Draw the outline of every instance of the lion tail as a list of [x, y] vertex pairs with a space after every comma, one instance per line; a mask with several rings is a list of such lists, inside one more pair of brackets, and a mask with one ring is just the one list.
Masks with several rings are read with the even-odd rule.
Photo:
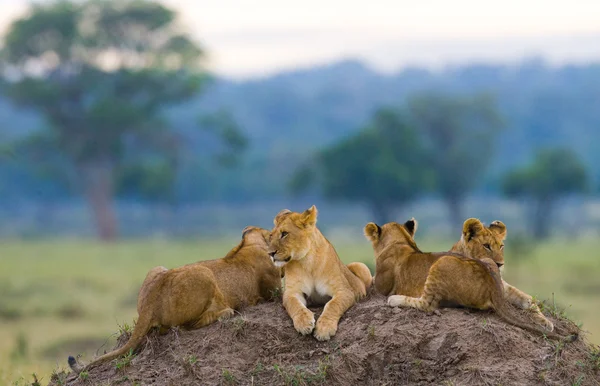
[[495, 308], [496, 313], [503, 319], [509, 323], [529, 331], [532, 332], [547, 336], [549, 338], [558, 340], [562, 340], [566, 342], [572, 342], [578, 339], [578, 333], [574, 333], [567, 336], [560, 335], [553, 332], [549, 332], [543, 328], [536, 325], [535, 324], [522, 321], [512, 312], [508, 310], [508, 308], [505, 303], [504, 305]]
[[348, 269], [357, 277], [362, 281], [365, 286], [365, 289], [368, 289], [372, 285], [373, 278], [369, 269], [364, 263], [355, 262], [347, 265]]
[[560, 335], [546, 330], [540, 326], [527, 321], [522, 320], [517, 314], [510, 309], [504, 297], [501, 281], [498, 272], [490, 272], [496, 288], [492, 296], [492, 300], [495, 312], [504, 320], [509, 323], [516, 326], [534, 333], [545, 335], [546, 337], [567, 342], [572, 342], [578, 339], [578, 332], [567, 336]]
[[140, 315], [140, 318], [136, 324], [130, 338], [125, 345], [111, 352], [105, 354], [99, 357], [87, 365], [83, 366], [77, 363], [76, 359], [72, 356], [68, 356], [68, 363], [71, 369], [77, 374], [86, 369], [114, 359], [126, 354], [131, 350], [135, 350], [140, 344], [152, 326], [152, 313], [148, 315]]

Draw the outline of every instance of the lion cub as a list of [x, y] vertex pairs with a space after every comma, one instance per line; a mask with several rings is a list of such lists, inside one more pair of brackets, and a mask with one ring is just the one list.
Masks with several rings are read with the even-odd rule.
[[281, 272], [273, 263], [267, 253], [267, 239], [269, 231], [261, 228], [249, 226], [242, 231], [242, 241], [224, 257], [219, 259], [198, 262], [169, 270], [162, 266], [151, 269], [148, 273], [139, 292], [137, 309], [139, 317], [129, 340], [124, 346], [100, 357], [86, 366], [79, 365], [71, 355], [67, 361], [74, 372], [79, 373], [85, 368], [111, 360], [125, 354], [131, 349], [137, 348], [152, 327], [160, 327], [163, 332], [170, 326], [181, 326], [187, 329], [196, 329], [233, 315], [234, 311], [246, 305], [253, 305], [261, 300], [271, 298], [273, 291], [281, 287]]
[[[500, 269], [501, 274], [504, 264], [504, 242], [507, 232], [506, 226], [500, 221], [493, 221], [488, 228], [479, 220], [471, 217], [464, 222], [462, 235], [459, 241], [454, 245], [450, 251], [460, 253], [468, 256], [472, 256], [477, 253], [480, 254], [492, 253], [491, 257]], [[518, 308], [530, 311], [534, 319], [539, 323], [545, 326], [548, 331], [553, 331], [554, 327], [552, 322], [545, 317], [531, 296], [510, 285], [503, 280], [502, 281], [504, 296], [509, 303]]]
[[[314, 205], [302, 213], [283, 210], [274, 218], [274, 227], [269, 237], [270, 249], [269, 254], [277, 266], [281, 267], [285, 266], [285, 286], [283, 296], [283, 304], [293, 323], [296, 330], [303, 335], [313, 332], [317, 340], [327, 340], [336, 334], [339, 320], [346, 311], [360, 299], [366, 296], [366, 289], [372, 284], [372, 275], [364, 263], [352, 263], [347, 266], [341, 262], [333, 246], [323, 235], [316, 226], [317, 218], [317, 210]], [[317, 305], [325, 304], [323, 312], [315, 325], [314, 314], [306, 306], [308, 302]]]
[[[536, 325], [522, 320], [510, 311], [503, 296], [503, 288], [498, 265], [490, 249], [486, 248], [473, 251], [474, 255], [469, 257], [453, 252], [425, 253], [420, 250], [413, 239], [418, 225], [414, 218], [403, 224], [392, 222], [379, 227], [376, 223], [368, 223], [364, 229], [365, 236], [372, 242], [376, 259], [376, 267], [375, 284], [378, 291], [384, 291], [385, 295], [392, 294], [386, 303], [391, 307], [399, 306], [416, 308], [425, 311], [432, 311], [439, 307], [440, 303], [445, 302], [483, 310], [492, 308], [505, 321], [521, 328], [557, 339], [566, 338], [550, 332]], [[577, 336], [570, 336], [568, 340], [574, 340]]]

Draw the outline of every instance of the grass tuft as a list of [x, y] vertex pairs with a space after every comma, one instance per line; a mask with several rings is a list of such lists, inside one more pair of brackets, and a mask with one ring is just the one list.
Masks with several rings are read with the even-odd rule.
[[128, 353], [120, 358], [117, 359], [115, 363], [115, 367], [118, 371], [130, 365], [132, 360], [135, 356], [133, 353], [133, 349], [130, 349]]
[[51, 376], [51, 381], [55, 383], [55, 384], [59, 386], [63, 386], [66, 385], [66, 381], [67, 375], [64, 371], [59, 371], [59, 370], [55, 368], [52, 373]]
[[236, 384], [238, 383], [237, 380], [233, 374], [227, 369], [222, 369], [222, 375], [224, 380], [229, 384]]
[[375, 326], [371, 325], [370, 324], [367, 328], [367, 332], [369, 340], [370, 339], [374, 339], [375, 337]]

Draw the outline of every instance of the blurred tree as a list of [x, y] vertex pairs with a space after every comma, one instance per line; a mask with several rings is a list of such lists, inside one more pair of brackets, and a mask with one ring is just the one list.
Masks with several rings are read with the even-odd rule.
[[[185, 101], [197, 94], [206, 78], [198, 66], [203, 51], [177, 25], [175, 12], [155, 2], [130, 0], [118, 1], [92, 0], [79, 2], [58, 1], [33, 5], [28, 15], [12, 23], [5, 37], [1, 54], [3, 74], [8, 81], [4, 86], [7, 96], [18, 105], [30, 108], [42, 114], [51, 128], [51, 133], [44, 136], [70, 161], [95, 217], [99, 235], [105, 241], [117, 236], [117, 225], [112, 206], [115, 174], [126, 162], [139, 163], [138, 154], [144, 159], [174, 159], [183, 141], [175, 135], [162, 115], [166, 107]], [[157, 195], [157, 188], [145, 186], [146, 194]], [[165, 185], [171, 182], [162, 169], [160, 178]], [[155, 161], [163, 166], [165, 161]]]
[[200, 127], [210, 134], [219, 138], [223, 146], [214, 148], [211, 155], [215, 157], [218, 163], [226, 167], [231, 167], [239, 164], [241, 151], [245, 149], [248, 144], [248, 140], [242, 133], [240, 128], [229, 112], [225, 111], [221, 109], [213, 113], [202, 116], [199, 122]]
[[[158, 157], [151, 153], [144, 156], [137, 155], [134, 162], [127, 163], [117, 171], [116, 180], [116, 192], [118, 196], [132, 197], [153, 202], [166, 202], [173, 207], [176, 203], [176, 186], [181, 158], [187, 155], [177, 152]], [[240, 128], [229, 112], [221, 110], [201, 116], [197, 123], [200, 129], [211, 138], [202, 138], [209, 141], [213, 139], [213, 146], [209, 149], [204, 150], [206, 158], [214, 159], [219, 166], [226, 167], [233, 167], [239, 164], [243, 150], [247, 147], [247, 139], [242, 133]]]
[[290, 183], [291, 190], [295, 192], [304, 192], [313, 184], [319, 185], [325, 196], [330, 199], [342, 199], [366, 203], [372, 211], [374, 221], [385, 223], [390, 221], [391, 210], [404, 205], [414, 199], [431, 185], [432, 177], [424, 165], [425, 157], [417, 132], [407, 124], [399, 112], [386, 108], [377, 111], [369, 125], [358, 133], [324, 150], [317, 156], [313, 167], [303, 167], [296, 172]]
[[556, 148], [557, 149], [543, 149], [538, 152], [535, 159], [531, 164], [524, 166], [506, 174], [503, 180], [503, 191], [509, 197], [520, 197], [527, 198], [533, 201], [534, 212], [532, 218], [532, 226], [534, 237], [538, 239], [542, 239], [548, 236], [553, 210], [558, 199], [568, 194], [584, 192], [587, 187], [587, 175], [585, 166], [573, 150]]
[[116, 175], [116, 191], [117, 195], [122, 196], [140, 198], [150, 201], [161, 202], [165, 201], [173, 203], [174, 199], [174, 193], [173, 188], [176, 175], [176, 167], [168, 160], [160, 158], [153, 161], [147, 161], [136, 164], [130, 164], [119, 169]]
[[425, 147], [430, 155], [433, 169], [435, 173], [436, 188], [448, 206], [452, 226], [460, 226], [464, 220], [462, 206], [465, 196], [480, 182], [487, 167], [492, 159], [497, 134], [503, 126], [503, 121], [493, 101], [489, 96], [482, 94], [462, 97], [439, 94], [426, 93], [413, 96], [408, 101], [408, 109], [412, 125], [423, 135]]

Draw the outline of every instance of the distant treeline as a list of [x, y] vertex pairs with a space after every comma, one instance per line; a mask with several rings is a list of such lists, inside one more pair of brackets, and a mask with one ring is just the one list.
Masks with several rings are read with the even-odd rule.
[[[489, 168], [477, 189], [489, 193], [499, 192], [499, 180], [503, 173], [533, 158], [537, 148], [557, 146], [570, 148], [583, 159], [596, 186], [600, 173], [600, 64], [553, 68], [536, 59], [519, 65], [474, 65], [460, 66], [437, 73], [421, 69], [407, 69], [395, 75], [386, 76], [373, 71], [355, 61], [346, 61], [328, 66], [290, 72], [258, 80], [235, 82], [217, 78], [208, 86], [204, 94], [169, 111], [168, 115], [173, 128], [185, 136], [187, 146], [179, 150], [179, 166], [175, 180], [174, 201], [181, 203], [214, 201], [225, 202], [245, 202], [277, 199], [288, 194], [288, 183], [296, 168], [305, 162], [317, 151], [360, 130], [380, 106], [401, 106], [411, 94], [427, 91], [464, 95], [483, 92], [494, 96], [505, 123], [505, 129], [499, 135]], [[0, 165], [0, 190], [4, 203], [20, 199], [43, 200], [59, 200], [68, 197], [68, 186], [37, 172], [22, 155], [3, 148]], [[218, 166], [212, 155], [215, 151], [215, 140], [195, 127], [199, 115], [211, 113], [225, 108], [235, 118], [249, 145], [237, 164], [227, 168]], [[43, 127], [43, 119], [11, 107], [6, 99], [0, 99], [0, 136], [2, 143]], [[119, 195], [142, 200], [146, 198], [124, 191]]]

